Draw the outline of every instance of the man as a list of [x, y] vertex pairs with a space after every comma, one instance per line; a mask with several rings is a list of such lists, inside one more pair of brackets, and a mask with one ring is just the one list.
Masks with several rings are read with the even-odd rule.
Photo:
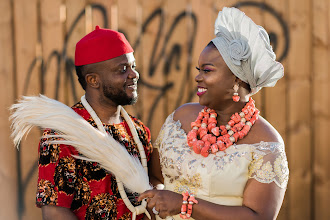
[[[75, 148], [71, 146], [50, 144], [46, 143], [47, 139], [43, 138], [39, 146], [39, 163], [37, 201], [37, 206], [42, 208], [43, 219], [131, 219], [132, 214], [121, 199], [115, 177], [100, 167], [99, 164], [76, 159], [72, 155], [79, 155]], [[133, 50], [123, 34], [109, 29], [102, 29], [97, 26], [95, 30], [84, 37], [76, 44], [75, 62], [78, 79], [85, 92], [85, 98], [103, 124], [104, 130], [125, 147], [130, 154], [140, 156], [139, 151], [126, 121], [121, 117], [118, 105], [133, 105], [137, 100], [137, 83], [139, 75], [135, 68], [135, 60], [133, 54]], [[150, 140], [150, 131], [142, 122], [131, 116], [148, 160], [152, 151]], [[86, 109], [82, 102], [78, 102], [71, 108], [97, 129], [97, 124]], [[138, 204], [134, 198], [134, 194], [127, 194], [134, 205]], [[54, 133], [54, 131], [45, 130], [45, 134]], [[144, 215], [139, 215], [136, 219], [141, 219]]]

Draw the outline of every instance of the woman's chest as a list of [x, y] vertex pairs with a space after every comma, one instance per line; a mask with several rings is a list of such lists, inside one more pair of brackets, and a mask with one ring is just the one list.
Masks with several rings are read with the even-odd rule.
[[216, 154], [210, 154], [207, 158], [192, 152], [186, 143], [185, 137], [178, 135], [163, 143], [160, 149], [160, 159], [162, 171], [165, 181], [165, 185], [178, 193], [189, 190], [193, 193], [199, 194], [201, 192], [210, 196], [225, 195], [238, 196], [242, 195], [248, 176], [249, 166], [252, 160], [252, 154], [249, 147], [245, 147], [239, 148], [236, 146], [229, 148], [224, 152], [220, 152]]

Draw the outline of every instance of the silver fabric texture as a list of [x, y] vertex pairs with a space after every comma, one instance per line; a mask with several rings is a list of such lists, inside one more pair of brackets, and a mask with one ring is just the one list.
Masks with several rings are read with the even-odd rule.
[[281, 63], [276, 61], [276, 56], [271, 46], [268, 34], [264, 28], [256, 24], [243, 12], [236, 8], [230, 8], [224, 7], [223, 10], [218, 13], [218, 16], [215, 22], [215, 34], [216, 36], [212, 41], [220, 53], [222, 57], [233, 74], [243, 81], [250, 85], [251, 90], [251, 94], [255, 94], [263, 87], [273, 87], [279, 79], [284, 76], [284, 69]]

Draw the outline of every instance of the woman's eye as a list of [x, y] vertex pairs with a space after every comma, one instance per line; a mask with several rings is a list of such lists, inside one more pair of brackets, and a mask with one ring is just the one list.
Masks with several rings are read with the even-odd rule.
[[203, 69], [201, 70], [200, 68], [196, 67], [196, 68], [199, 72], [202, 71], [206, 73], [210, 72], [212, 70], [208, 69]]

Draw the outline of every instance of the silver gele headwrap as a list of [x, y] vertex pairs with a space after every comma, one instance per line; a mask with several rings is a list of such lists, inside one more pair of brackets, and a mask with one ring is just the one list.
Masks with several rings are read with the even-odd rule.
[[216, 36], [212, 41], [220, 53], [222, 57], [233, 74], [243, 81], [250, 85], [251, 90], [251, 94], [255, 94], [263, 87], [273, 87], [279, 79], [283, 77], [284, 71], [282, 64], [276, 61], [276, 56], [271, 47], [269, 37], [265, 29], [261, 26], [257, 25], [243, 12], [236, 8], [230, 8], [224, 7], [223, 10], [218, 13], [218, 16], [215, 22], [215, 34]]

